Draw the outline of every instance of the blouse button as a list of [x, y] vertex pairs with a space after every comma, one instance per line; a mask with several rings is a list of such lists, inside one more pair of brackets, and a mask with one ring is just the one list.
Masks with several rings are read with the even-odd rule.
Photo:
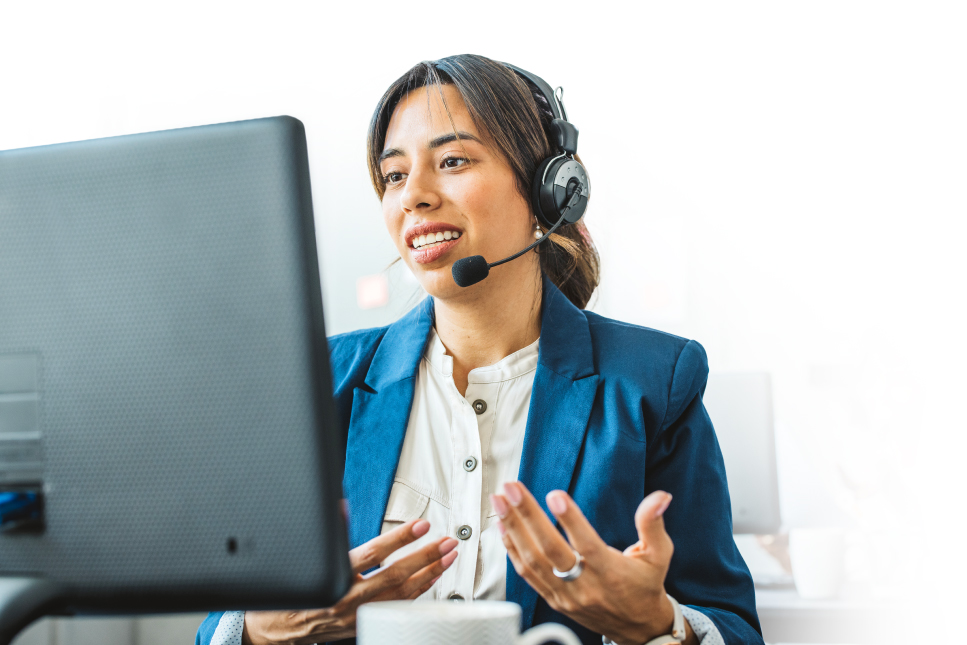
[[457, 537], [462, 540], [466, 540], [470, 538], [472, 534], [472, 528], [468, 525], [463, 525], [457, 529]]
[[448, 598], [449, 600], [454, 601], [463, 601], [465, 600], [463, 596], [457, 593], [451, 593]]
[[477, 464], [476, 458], [470, 455], [463, 463], [464, 470], [468, 472], [472, 472], [475, 468]]
[[477, 399], [479, 400], [474, 401], [472, 405], [477, 415], [481, 415], [486, 411], [487, 407], [487, 403], [481, 399]]

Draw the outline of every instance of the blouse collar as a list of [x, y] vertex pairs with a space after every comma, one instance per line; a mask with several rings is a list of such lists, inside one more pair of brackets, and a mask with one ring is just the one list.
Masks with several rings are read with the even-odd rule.
[[[473, 369], [468, 375], [468, 383], [495, 383], [514, 379], [536, 370], [539, 354], [539, 339], [531, 344], [509, 355], [492, 365]], [[437, 371], [446, 377], [452, 377], [453, 369], [453, 357], [449, 355], [435, 329], [431, 329], [426, 349], [424, 353], [424, 359]]]

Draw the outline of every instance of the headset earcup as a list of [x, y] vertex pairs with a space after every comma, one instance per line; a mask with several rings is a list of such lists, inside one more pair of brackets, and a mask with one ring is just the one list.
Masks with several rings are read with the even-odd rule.
[[[577, 222], [583, 215], [588, 204], [587, 193], [589, 189], [589, 183], [586, 172], [581, 164], [574, 159], [563, 157], [554, 157], [543, 160], [535, 173], [532, 195], [532, 203], [536, 216], [543, 227], [550, 228], [556, 223], [567, 201], [567, 185], [573, 180], [582, 182], [586, 189], [585, 193], [565, 215], [565, 224]], [[542, 180], [546, 170], [546, 181]]]
[[[531, 199], [532, 207], [539, 223], [546, 229], [551, 228], [556, 221], [559, 215], [554, 213], [553, 209], [549, 210], [546, 215], [542, 205], [542, 200], [543, 186], [542, 179], [549, 164], [555, 161], [556, 157], [550, 157], [543, 160], [539, 165], [535, 173], [532, 185], [532, 192]], [[549, 215], [554, 217], [553, 221], [549, 219]], [[553, 173], [548, 173], [550, 177], [553, 177]]]

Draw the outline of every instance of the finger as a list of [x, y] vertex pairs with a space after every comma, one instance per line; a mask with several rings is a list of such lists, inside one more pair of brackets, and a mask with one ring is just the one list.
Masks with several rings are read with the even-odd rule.
[[673, 498], [669, 493], [662, 491], [655, 491], [648, 495], [640, 504], [635, 514], [635, 522], [639, 537], [639, 543], [634, 550], [638, 554], [644, 554], [649, 561], [654, 557], [662, 560], [666, 557], [670, 559], [672, 547], [672, 542], [665, 529], [663, 515]]
[[391, 588], [374, 598], [376, 600], [406, 599], [421, 595], [450, 567], [457, 558], [458, 552], [453, 550], [442, 558], [411, 575], [404, 583], [397, 587]]
[[[559, 570], [566, 571], [575, 565], [576, 557], [571, 547], [555, 527], [531, 493], [520, 482], [511, 482], [504, 485], [504, 499], [511, 504], [502, 520], [508, 532], [527, 531], [532, 539], [525, 543], [529, 549], [531, 542]], [[514, 537], [519, 550], [524, 556], [522, 545]], [[501, 504], [500, 496], [494, 496], [497, 505]]]
[[600, 554], [607, 550], [607, 546], [584, 515], [580, 508], [569, 496], [566, 492], [560, 490], [550, 491], [546, 497], [547, 505], [564, 530], [570, 545], [587, 559], [592, 561]]
[[[561, 583], [551, 570], [555, 567], [564, 570], [571, 568], [577, 562], [573, 552], [565, 545], [565, 549], [557, 553], [561, 562], [560, 566], [550, 560], [532, 534], [523, 524], [523, 520], [507, 502], [503, 502], [506, 506], [506, 514], [499, 522], [498, 527], [505, 545], [511, 544], [518, 560], [517, 571], [537, 590], [539, 579], [541, 587], [550, 588]], [[498, 514], [501, 509], [501, 496], [496, 496]], [[558, 533], [558, 538], [563, 542], [563, 538]]]
[[421, 519], [404, 523], [404, 524], [363, 544], [349, 552], [350, 559], [354, 573], [360, 573], [377, 566], [398, 549], [417, 540], [429, 531], [430, 525], [426, 520]]
[[428, 591], [435, 584], [439, 581], [442, 576], [438, 576], [427, 583], [421, 588], [411, 594], [407, 599], [411, 600], [415, 600], [421, 596]]
[[[518, 574], [545, 599], [554, 597], [555, 591], [545, 577], [536, 573], [521, 554], [509, 533], [504, 533], [502, 539], [504, 545], [512, 565]], [[498, 523], [498, 528], [502, 528], [502, 524]]]
[[[450, 538], [442, 538], [397, 560], [390, 565], [381, 569], [365, 581], [366, 583], [365, 598], [371, 598], [384, 592], [401, 586], [416, 572], [442, 559], [453, 552], [458, 544], [457, 540]], [[449, 559], [451, 564], [455, 555]]]

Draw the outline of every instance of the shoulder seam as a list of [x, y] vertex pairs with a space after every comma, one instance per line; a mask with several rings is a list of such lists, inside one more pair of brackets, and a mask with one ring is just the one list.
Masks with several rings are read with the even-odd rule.
[[[589, 326], [599, 326], [606, 325], [655, 333], [672, 339], [684, 341], [686, 345], [690, 339], [668, 332], [653, 328], [608, 318], [592, 312], [584, 311]], [[589, 312], [593, 317], [588, 316]]]
[[666, 409], [657, 431], [656, 437], [662, 433], [663, 433], [666, 428], [666, 421], [672, 401], [671, 398], [673, 391], [676, 377], [678, 372], [678, 368], [683, 354], [687, 346], [693, 341], [689, 340], [682, 346], [676, 359], [675, 366], [672, 373], [672, 377], [670, 381], [666, 401]]

